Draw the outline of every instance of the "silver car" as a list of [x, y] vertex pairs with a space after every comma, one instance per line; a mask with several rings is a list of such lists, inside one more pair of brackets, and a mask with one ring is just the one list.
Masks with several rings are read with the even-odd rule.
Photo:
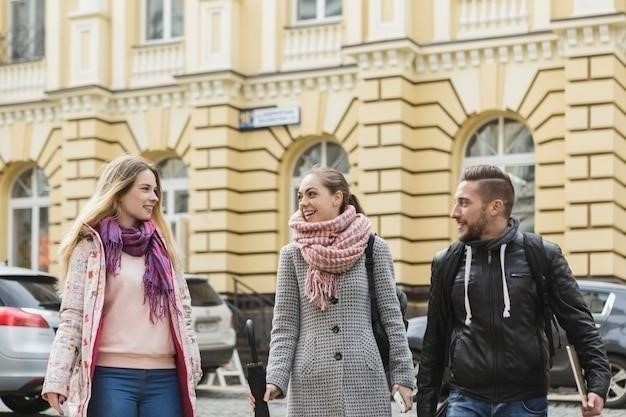
[[40, 394], [46, 370], [48, 358], [56, 330], [59, 324], [59, 315], [60, 299], [56, 290], [56, 277], [44, 272], [8, 266], [0, 263], [0, 397], [6, 406], [18, 413], [28, 414], [40, 412], [50, 407], [48, 403], [41, 398]]
[[201, 357], [201, 364], [204, 381], [209, 374], [230, 361], [236, 344], [236, 335], [233, 325], [233, 314], [228, 306], [210, 285], [206, 277], [187, 274], [186, 279], [191, 298], [192, 325], [196, 335]]

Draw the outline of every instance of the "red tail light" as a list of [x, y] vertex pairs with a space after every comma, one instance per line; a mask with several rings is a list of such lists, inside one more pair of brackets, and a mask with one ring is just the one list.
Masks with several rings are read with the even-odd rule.
[[49, 326], [45, 319], [38, 314], [28, 312], [18, 308], [0, 307], [0, 326], [14, 326], [31, 327], [48, 328]]

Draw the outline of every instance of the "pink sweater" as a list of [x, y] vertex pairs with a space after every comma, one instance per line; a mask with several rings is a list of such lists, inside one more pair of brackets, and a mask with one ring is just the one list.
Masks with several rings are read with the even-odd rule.
[[107, 275], [103, 316], [97, 365], [101, 366], [144, 369], [175, 369], [175, 350], [170, 330], [170, 324], [171, 318], [160, 320], [153, 324], [150, 320], [149, 306], [143, 302], [144, 298], [143, 276], [145, 269], [145, 257], [134, 257], [122, 252], [120, 273], [116, 276]]

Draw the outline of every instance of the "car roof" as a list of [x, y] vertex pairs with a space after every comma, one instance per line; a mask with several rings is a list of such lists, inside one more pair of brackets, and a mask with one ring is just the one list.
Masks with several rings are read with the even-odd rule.
[[591, 279], [578, 279], [577, 282], [580, 287], [601, 289], [613, 291], [622, 291], [626, 292], [626, 284], [620, 284], [622, 283], [604, 281]]
[[38, 276], [43, 276], [56, 279], [56, 277], [48, 272], [29, 269], [20, 267], [8, 266], [4, 264], [0, 264], [0, 276], [31, 276], [29, 277]]

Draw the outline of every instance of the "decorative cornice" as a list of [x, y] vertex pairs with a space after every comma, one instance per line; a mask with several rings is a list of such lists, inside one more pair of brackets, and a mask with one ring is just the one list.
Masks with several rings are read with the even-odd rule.
[[477, 67], [482, 63], [515, 63], [556, 60], [564, 57], [599, 52], [598, 47], [602, 50], [613, 50], [622, 55], [626, 52], [626, 27], [623, 14], [606, 16], [599, 19], [580, 19], [555, 22], [553, 30], [517, 36], [455, 41], [438, 44], [418, 44], [408, 39], [394, 39], [389, 41], [345, 46], [343, 52], [357, 60], [360, 72], [396, 71], [400, 70], [412, 72], [416, 75], [428, 73], [438, 73], [473, 67]]
[[438, 44], [421, 46], [407, 40], [396, 40], [387, 44], [379, 43], [361, 47], [357, 46], [344, 50], [357, 59], [360, 71], [364, 72], [394, 69], [402, 69], [412, 71], [416, 74], [435, 73], [478, 66], [482, 63], [532, 62], [540, 59], [550, 60], [561, 55], [561, 46], [557, 37], [552, 34], [533, 35], [528, 37], [515, 37], [507, 39], [489, 40], [482, 39], [470, 42]]
[[334, 92], [343, 91], [352, 91], [356, 85], [357, 69], [354, 65], [348, 67], [339, 67], [323, 71], [295, 72], [287, 74], [283, 74], [269, 75], [265, 77], [249, 79], [243, 86], [243, 96], [246, 101], [257, 101], [267, 99], [292, 97], [296, 97], [306, 90], [330, 91]]
[[0, 108], [0, 127], [9, 126], [16, 122], [37, 123], [49, 123], [59, 119], [59, 107], [53, 103], [43, 102], [32, 104], [34, 103], [23, 104], [16, 106]]
[[601, 23], [594, 25], [567, 27], [562, 28], [557, 31], [563, 43], [563, 52], [565, 56], [579, 56], [589, 53], [598, 54], [596, 53], [615, 52], [623, 56], [626, 48], [626, 23], [622, 21], [618, 24]]

